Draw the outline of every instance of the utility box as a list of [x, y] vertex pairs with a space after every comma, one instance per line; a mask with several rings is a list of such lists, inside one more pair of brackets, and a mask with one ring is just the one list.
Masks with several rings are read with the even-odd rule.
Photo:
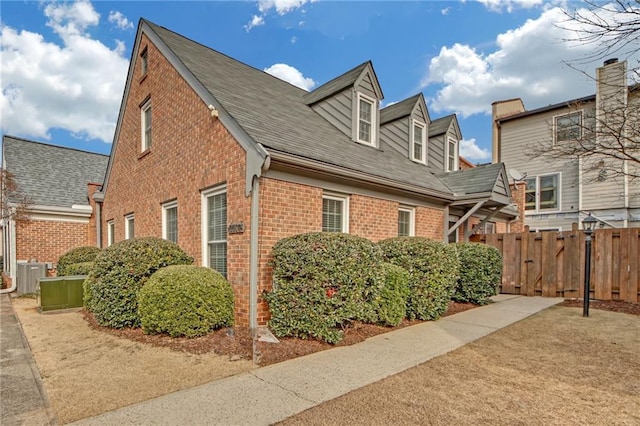
[[33, 263], [18, 263], [16, 272], [17, 286], [17, 293], [22, 294], [37, 293], [38, 289], [38, 280], [41, 278], [46, 277], [47, 269], [47, 263]]
[[69, 276], [40, 278], [39, 283], [39, 292], [40, 308], [42, 312], [47, 311], [74, 308], [78, 308], [83, 306], [83, 284], [87, 276], [85, 275], [78, 275], [74, 276]]

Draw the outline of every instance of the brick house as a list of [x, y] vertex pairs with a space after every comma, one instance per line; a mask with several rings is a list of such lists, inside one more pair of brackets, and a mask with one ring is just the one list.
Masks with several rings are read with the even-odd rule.
[[[6, 220], [3, 224], [3, 266], [6, 277], [15, 280], [17, 269], [17, 263], [34, 260], [51, 265], [52, 272], [60, 256], [73, 247], [88, 245], [96, 245], [97, 239], [96, 206], [91, 196], [102, 184], [109, 156], [36, 142], [4, 135], [2, 147], [2, 167], [14, 175], [20, 194], [29, 197], [27, 220]], [[9, 199], [9, 206], [16, 200]]]
[[[259, 295], [271, 286], [270, 254], [272, 246], [281, 238], [311, 231], [346, 232], [375, 240], [402, 235], [417, 235], [441, 240], [469, 238], [473, 223], [481, 225], [488, 220], [498, 221], [504, 228], [519, 214], [511, 205], [511, 194], [502, 163], [458, 171], [457, 157], [460, 131], [450, 118], [438, 132], [430, 130], [431, 122], [422, 93], [380, 110], [383, 95], [371, 62], [366, 62], [309, 92], [143, 19], [139, 23], [104, 185], [94, 197], [102, 206], [102, 237], [98, 244], [105, 246], [133, 236], [160, 236], [176, 242], [201, 265], [212, 267], [225, 275], [233, 285], [236, 298], [236, 324], [253, 328], [268, 321], [268, 308]], [[448, 152], [454, 155], [453, 165], [448, 160]]]

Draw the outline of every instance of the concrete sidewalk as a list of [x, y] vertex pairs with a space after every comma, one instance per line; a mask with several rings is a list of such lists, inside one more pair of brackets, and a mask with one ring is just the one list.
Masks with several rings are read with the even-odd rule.
[[32, 354], [15, 313], [8, 294], [2, 294], [0, 308], [0, 424], [4, 426], [15, 425], [47, 425], [56, 423], [46, 395], [38, 369], [33, 359]]
[[81, 425], [129, 424], [144, 425], [205, 424], [236, 425], [268, 425], [359, 388], [393, 375], [455, 349], [561, 302], [562, 298], [549, 298], [500, 295], [494, 298], [496, 303], [467, 311], [432, 322], [427, 322], [374, 337], [353, 346], [340, 347], [265, 367], [243, 374], [167, 395], [77, 422]]

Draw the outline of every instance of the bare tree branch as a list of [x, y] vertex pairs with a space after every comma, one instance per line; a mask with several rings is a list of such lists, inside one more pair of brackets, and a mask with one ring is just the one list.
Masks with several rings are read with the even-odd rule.
[[32, 203], [31, 197], [21, 193], [14, 175], [9, 171], [0, 168], [0, 219], [12, 219], [18, 221], [29, 220], [29, 209]]

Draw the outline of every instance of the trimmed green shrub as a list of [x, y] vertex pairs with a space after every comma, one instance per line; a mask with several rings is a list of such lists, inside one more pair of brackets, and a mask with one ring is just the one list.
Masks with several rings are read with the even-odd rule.
[[77, 247], [70, 250], [59, 258], [56, 272], [57, 276], [78, 275], [74, 272], [74, 269], [70, 270], [69, 268], [73, 268], [72, 265], [80, 263], [93, 262], [101, 251], [100, 248], [89, 246], [84, 246], [80, 247]]
[[158, 238], [150, 237], [144, 237], [122, 241], [102, 250], [94, 262], [94, 266], [84, 285], [85, 290], [84, 299], [85, 307], [94, 313], [96, 319], [99, 324], [116, 328], [133, 327], [140, 327], [137, 298], [138, 292], [153, 273], [165, 266], [191, 264], [194, 260], [189, 256], [175, 243]]
[[458, 278], [459, 264], [457, 252], [454, 245], [419, 237], [397, 237], [378, 242], [383, 251], [386, 261], [406, 269], [409, 274], [409, 295], [407, 299], [407, 317], [411, 319], [432, 320], [437, 319], [446, 311]]
[[342, 327], [352, 321], [377, 322], [376, 314], [373, 302], [384, 284], [381, 273], [382, 253], [379, 247], [366, 239], [352, 235], [337, 233], [307, 233], [280, 240], [273, 248], [273, 289], [262, 296], [268, 302], [271, 314], [270, 328], [278, 336], [293, 336], [303, 338], [316, 338], [331, 343], [336, 343], [342, 339]]
[[[69, 265], [65, 267], [65, 272], [64, 276], [68, 276], [75, 275], [89, 275], [93, 267], [94, 263], [93, 260], [89, 262], [75, 263]], [[58, 274], [58, 276], [63, 276], [63, 275]]]
[[209, 268], [189, 265], [178, 265], [163, 268], [154, 273], [140, 290], [138, 294], [138, 310], [143, 331], [148, 334], [161, 333], [167, 333], [173, 337], [181, 336], [194, 337], [205, 335], [210, 331], [220, 327], [233, 325], [234, 316], [234, 298], [232, 286], [221, 274]]
[[381, 263], [384, 285], [380, 290], [379, 296], [373, 301], [378, 323], [387, 326], [398, 326], [406, 316], [406, 306], [409, 293], [409, 274], [404, 268], [388, 263]]
[[502, 256], [499, 250], [491, 246], [478, 243], [458, 243], [456, 246], [460, 261], [460, 275], [453, 295], [453, 299], [460, 302], [469, 302], [482, 305], [488, 303], [490, 297], [497, 294], [498, 285], [500, 285], [503, 265]]

